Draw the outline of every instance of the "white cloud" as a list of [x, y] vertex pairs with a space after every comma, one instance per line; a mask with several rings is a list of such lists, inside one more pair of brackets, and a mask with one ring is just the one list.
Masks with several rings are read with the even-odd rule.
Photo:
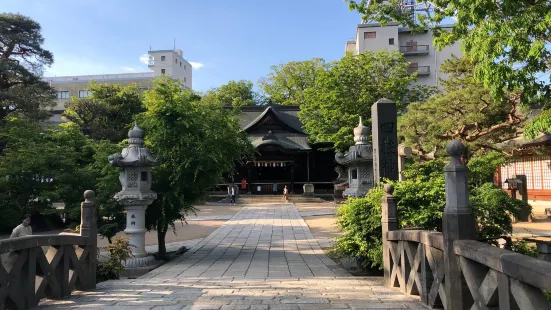
[[149, 56], [148, 54], [145, 54], [141, 55], [139, 59], [141, 63], [148, 65], [149, 63]]
[[134, 67], [124, 66], [119, 69], [123, 72], [137, 72], [137, 68]]
[[190, 62], [191, 66], [192, 64], [193, 69], [197, 69], [197, 70], [204, 67], [204, 64], [199, 62]]

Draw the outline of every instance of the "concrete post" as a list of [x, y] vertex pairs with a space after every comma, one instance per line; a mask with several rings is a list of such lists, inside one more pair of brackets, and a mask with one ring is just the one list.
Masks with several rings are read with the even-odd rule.
[[447, 152], [450, 157], [450, 163], [444, 168], [446, 199], [446, 205], [443, 214], [443, 248], [444, 260], [446, 300], [444, 301], [447, 305], [444, 308], [448, 310], [463, 310], [466, 306], [462, 299], [470, 295], [468, 289], [461, 276], [458, 258], [454, 253], [453, 242], [457, 240], [474, 240], [476, 236], [475, 223], [474, 217], [471, 206], [469, 202], [468, 175], [468, 169], [461, 161], [461, 157], [465, 152], [465, 148], [463, 144], [456, 140], [452, 140], [446, 147]]
[[382, 227], [383, 258], [384, 272], [384, 281], [387, 286], [392, 286], [390, 282], [391, 270], [391, 266], [390, 247], [387, 240], [387, 235], [386, 237], [388, 231], [393, 231], [398, 229], [397, 220], [397, 209], [396, 200], [393, 195], [394, 187], [390, 184], [386, 184], [384, 187], [384, 191], [385, 193], [382, 199], [382, 217], [381, 221]]
[[91, 190], [86, 190], [84, 194], [85, 201], [81, 203], [81, 213], [80, 236], [89, 238], [89, 251], [88, 258], [84, 264], [82, 270], [86, 270], [86, 276], [81, 277], [81, 287], [76, 287], [80, 289], [94, 289], [96, 285], [97, 251], [97, 236], [98, 232], [97, 223], [97, 214], [96, 205], [94, 201], [95, 193]]

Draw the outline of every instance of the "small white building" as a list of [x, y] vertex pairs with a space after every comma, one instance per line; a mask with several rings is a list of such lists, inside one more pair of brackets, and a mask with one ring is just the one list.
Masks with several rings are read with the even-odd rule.
[[418, 73], [417, 85], [439, 86], [439, 78], [447, 78], [444, 74], [440, 73], [439, 69], [442, 63], [447, 59], [451, 58], [452, 54], [458, 57], [462, 56], [459, 42], [445, 48], [441, 51], [437, 51], [433, 43], [433, 37], [430, 28], [420, 33], [418, 32], [414, 33], [406, 27], [399, 26], [397, 23], [389, 23], [384, 27], [377, 23], [371, 23], [367, 24], [359, 24], [357, 28], [355, 40], [350, 40], [345, 43], [345, 52], [352, 52], [355, 54], [360, 54], [366, 51], [378, 52], [384, 48], [391, 51], [396, 50], [402, 52], [410, 64], [409, 71]]

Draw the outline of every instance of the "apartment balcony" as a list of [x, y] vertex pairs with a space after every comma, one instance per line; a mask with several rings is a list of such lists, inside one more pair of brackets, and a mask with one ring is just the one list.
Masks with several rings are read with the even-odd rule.
[[417, 72], [417, 76], [426, 76], [430, 75], [430, 66], [409, 66], [407, 70], [409, 74], [413, 74], [413, 73]]
[[428, 45], [410, 45], [408, 46], [400, 46], [399, 49], [403, 54], [407, 56], [412, 55], [428, 55], [430, 46]]

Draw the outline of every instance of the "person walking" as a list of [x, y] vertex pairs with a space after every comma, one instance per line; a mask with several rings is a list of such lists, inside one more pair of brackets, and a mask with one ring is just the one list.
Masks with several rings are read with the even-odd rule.
[[287, 185], [286, 184], [283, 190], [283, 200], [286, 201], [287, 201], [288, 191]]
[[10, 237], [11, 238], [24, 237], [22, 236], [32, 235], [32, 229], [30, 225], [31, 221], [31, 219], [30, 215], [26, 215], [22, 217], [22, 223], [18, 225], [18, 226], [14, 228]]
[[236, 199], [235, 187], [233, 186], [231, 186], [231, 191], [230, 189], [231, 194], [231, 198], [230, 203], [231, 205], [235, 205], [235, 197]]

